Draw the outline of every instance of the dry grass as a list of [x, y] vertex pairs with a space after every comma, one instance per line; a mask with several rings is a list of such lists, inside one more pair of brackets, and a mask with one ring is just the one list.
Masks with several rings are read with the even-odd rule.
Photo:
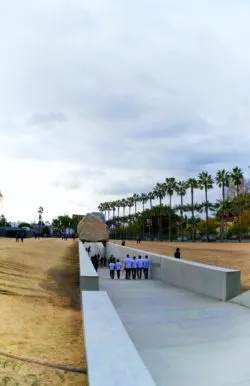
[[[0, 330], [0, 351], [18, 356], [45, 361], [54, 364], [62, 364], [71, 367], [86, 368], [83, 350], [83, 341], [81, 321], [81, 313], [79, 309], [78, 272], [79, 268], [77, 246], [70, 241], [54, 240], [25, 240], [23, 244], [18, 244], [12, 239], [0, 239], [0, 307], [1, 311]], [[87, 384], [85, 375], [72, 373], [8, 359], [0, 356], [0, 385], [70, 385], [74, 386]]]
[[[172, 242], [174, 243], [162, 242], [142, 242], [139, 246], [133, 241], [127, 241], [126, 246], [140, 249], [165, 255], [173, 256], [176, 247], [180, 247], [181, 251], [181, 257], [186, 260], [190, 260], [217, 266], [222, 267], [237, 269], [241, 271], [241, 285], [242, 291], [249, 290], [250, 288], [250, 243], [222, 243], [218, 242], [214, 243], [201, 243], [203, 242], [190, 243]], [[113, 241], [120, 244], [122, 241]]]

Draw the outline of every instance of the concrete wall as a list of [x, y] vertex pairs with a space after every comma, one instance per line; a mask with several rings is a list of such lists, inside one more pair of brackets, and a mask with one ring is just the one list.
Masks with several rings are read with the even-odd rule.
[[110, 386], [155, 386], [154, 382], [124, 327], [107, 293], [103, 291], [84, 292], [82, 294], [83, 324], [85, 339], [85, 347], [87, 359], [89, 386], [101, 386], [105, 385]]
[[97, 254], [100, 254], [101, 257], [104, 256], [104, 252], [105, 250], [104, 246], [101, 242], [95, 243], [90, 242], [89, 244], [89, 242], [85, 242], [84, 245], [86, 247], [90, 246], [91, 247], [91, 251], [90, 256]]
[[124, 260], [126, 254], [147, 256], [151, 262], [151, 278], [162, 281], [168, 284], [221, 300], [228, 300], [240, 294], [240, 271], [192, 262], [183, 260], [179, 260], [172, 257], [151, 253], [141, 250], [121, 246], [116, 244], [108, 243], [107, 246], [107, 258], [112, 254], [117, 258]]
[[80, 270], [80, 290], [83, 291], [97, 291], [99, 288], [99, 278], [98, 274], [95, 270], [88, 254], [85, 249], [85, 245], [80, 241], [79, 242], [79, 248]]

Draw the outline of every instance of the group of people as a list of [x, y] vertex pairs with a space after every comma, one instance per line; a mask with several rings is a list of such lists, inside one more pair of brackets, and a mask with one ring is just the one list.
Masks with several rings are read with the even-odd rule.
[[[133, 257], [133, 258], [128, 255], [127, 255], [124, 261], [125, 279], [130, 281], [131, 277], [134, 280], [138, 279], [142, 279], [143, 274], [145, 279], [149, 279], [148, 278], [149, 269], [150, 263], [147, 255], [143, 258], [139, 255], [138, 257], [134, 256]], [[115, 278], [115, 272], [117, 276], [117, 279], [120, 279], [122, 267], [123, 267], [122, 264], [119, 259], [115, 259], [112, 255], [109, 260], [109, 264], [110, 278], [113, 279]]]
[[100, 254], [96, 254], [91, 257], [91, 259], [92, 263], [96, 271], [97, 271], [100, 266], [100, 268], [107, 267], [107, 257], [105, 256], [100, 256]]

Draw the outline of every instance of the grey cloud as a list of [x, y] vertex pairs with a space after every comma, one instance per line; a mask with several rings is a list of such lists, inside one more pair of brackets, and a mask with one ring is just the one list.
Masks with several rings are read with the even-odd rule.
[[56, 188], [63, 188], [67, 190], [79, 190], [82, 186], [82, 182], [77, 180], [75, 180], [70, 181], [55, 181], [50, 185]]
[[105, 172], [100, 170], [87, 170], [81, 169], [79, 170], [73, 170], [69, 171], [65, 174], [61, 180], [56, 180], [52, 182], [51, 186], [56, 187], [61, 187], [67, 190], [78, 190], [82, 188], [87, 181], [88, 185], [91, 181], [98, 179], [105, 176]]
[[151, 107], [143, 105], [143, 101], [136, 99], [136, 97], [132, 95], [127, 95], [125, 94], [121, 95], [117, 94], [119, 95], [107, 96], [106, 97], [101, 106], [100, 105], [96, 112], [96, 116], [107, 120], [114, 121], [125, 120], [138, 119], [145, 110]]
[[50, 123], [59, 123], [66, 122], [67, 120], [66, 116], [62, 113], [58, 113], [50, 112], [52, 113], [42, 114], [35, 114], [30, 117], [28, 121], [28, 124], [31, 125], [43, 124]]
[[118, 181], [114, 183], [110, 184], [108, 184], [102, 188], [97, 191], [97, 193], [102, 195], [109, 196], [113, 196], [130, 195], [137, 192], [146, 192], [151, 191], [154, 183], [152, 176], [145, 176], [145, 179], [143, 176], [140, 178], [132, 178], [125, 181]]
[[[106, 4], [96, 1], [89, 2], [87, 14], [80, 0], [72, 0], [68, 6], [62, 5], [59, 11], [55, 0], [32, 2], [25, 0], [18, 15], [13, 15], [16, 27], [24, 35], [21, 45], [8, 20], [0, 25], [0, 32], [4, 37], [0, 67], [0, 114], [2, 122], [11, 122], [13, 115], [18, 122], [23, 122], [23, 117], [31, 117], [24, 136], [15, 129], [12, 137], [10, 128], [1, 138], [3, 152], [7, 150], [9, 156], [43, 160], [67, 161], [79, 166], [82, 171], [73, 171], [58, 183], [78, 190], [86, 177], [93, 182], [101, 180], [100, 193], [143, 190], [143, 182], [127, 181], [116, 184], [117, 174], [113, 174], [107, 187], [103, 170], [115, 168], [132, 174], [138, 170], [161, 173], [166, 176], [180, 173], [184, 176], [204, 168], [215, 169], [219, 163], [247, 165], [249, 157], [247, 153], [250, 143], [249, 118], [249, 96], [250, 78], [248, 69], [250, 64], [246, 49], [250, 30], [248, 19], [250, 5], [246, 2], [231, 2], [229, 8], [225, 0], [219, 2], [214, 0], [202, 2], [195, 0], [190, 3], [183, 0], [174, 1], [155, 0], [155, 6], [142, 0], [121, 2], [111, 0]], [[14, 2], [10, 0], [0, 8], [7, 16]], [[35, 130], [31, 125], [46, 125], [55, 130]], [[236, 25], [233, 40], [230, 36], [232, 25]], [[50, 112], [45, 114], [34, 114], [34, 112]], [[4, 74], [12, 74], [10, 79]], [[1, 134], [5, 130], [1, 124]], [[89, 21], [85, 23], [84, 14]]]
[[198, 133], [202, 131], [205, 132], [209, 130], [211, 126], [208, 123], [201, 119], [192, 120], [188, 119], [185, 121], [176, 117], [176, 122], [169, 125], [169, 119], [166, 117], [165, 121], [157, 122], [152, 122], [144, 125], [144, 128], [140, 127], [136, 129], [134, 133], [131, 133], [131, 136], [139, 137], [142, 141], [156, 139], [165, 139], [169, 138], [180, 137], [189, 134]]

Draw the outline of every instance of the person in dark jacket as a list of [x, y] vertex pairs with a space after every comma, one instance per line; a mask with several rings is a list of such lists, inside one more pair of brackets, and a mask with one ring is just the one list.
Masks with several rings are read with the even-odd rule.
[[178, 248], [177, 247], [174, 255], [175, 258], [180, 259], [181, 255], [180, 253], [180, 249]]
[[94, 267], [97, 272], [99, 264], [99, 263], [97, 255], [95, 253], [95, 255], [91, 257], [91, 260]]

